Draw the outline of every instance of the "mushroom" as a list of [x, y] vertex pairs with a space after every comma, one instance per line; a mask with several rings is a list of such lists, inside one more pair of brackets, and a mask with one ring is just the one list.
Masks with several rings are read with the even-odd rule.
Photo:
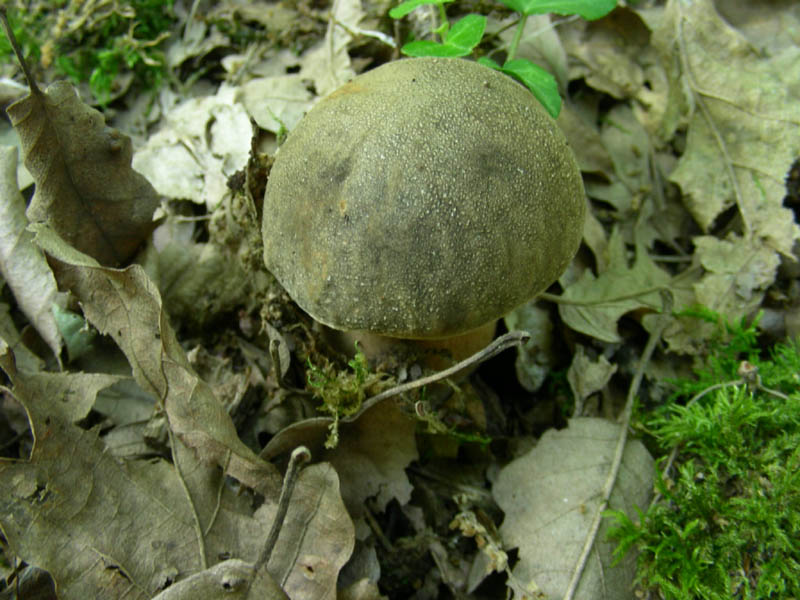
[[267, 184], [263, 212], [264, 259], [267, 267], [302, 309], [328, 328], [344, 331], [339, 338], [352, 349], [352, 340], [359, 340], [368, 356], [404, 347], [400, 340], [412, 340], [415, 348], [444, 348], [458, 361], [492, 340], [497, 319], [550, 286], [566, 268], [582, 240], [585, 206], [584, 190], [577, 163], [562, 133], [528, 90], [502, 73], [463, 59], [417, 58], [395, 61], [359, 75], [317, 103], [297, 125], [277, 153]]

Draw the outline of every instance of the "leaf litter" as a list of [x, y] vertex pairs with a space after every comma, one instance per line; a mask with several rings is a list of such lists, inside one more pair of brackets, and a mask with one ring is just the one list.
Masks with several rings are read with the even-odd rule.
[[[27, 414], [32, 442], [18, 443], [19, 458], [0, 460], [0, 525], [7, 553], [50, 572], [62, 597], [218, 597], [316, 598], [439, 597], [442, 587], [459, 596], [535, 598], [634, 598], [632, 558], [613, 568], [598, 511], [605, 504], [628, 513], [650, 502], [653, 461], [639, 441], [625, 441], [630, 407], [617, 390], [632, 378], [629, 396], [641, 390], [657, 395], [665, 373], [681, 375], [702, 352], [713, 330], [679, 314], [699, 302], [733, 319], [753, 314], [768, 301], [792, 305], [798, 293], [786, 279], [800, 230], [784, 200], [784, 178], [800, 152], [796, 96], [797, 48], [784, 33], [798, 18], [786, 11], [778, 34], [759, 16], [708, 1], [621, 7], [600, 22], [531, 20], [520, 51], [552, 65], [562, 86], [581, 84], [559, 119], [587, 177], [590, 210], [583, 251], [562, 278], [557, 311], [533, 302], [505, 318], [509, 329], [528, 328], [533, 335], [518, 352], [515, 385], [500, 384], [489, 368], [438, 397], [411, 390], [341, 421], [337, 448], [324, 448], [331, 419], [318, 417], [306, 385], [306, 364], [326, 354], [318, 332], [259, 267], [260, 199], [235, 184], [237, 176], [252, 177], [258, 152], [274, 152], [278, 140], [319, 97], [364, 68], [364, 49], [375, 47], [378, 10], [366, 2], [340, 0], [314, 20], [264, 2], [256, 12], [237, 2], [221, 2], [214, 15], [235, 15], [245, 25], [262, 21], [273, 44], [302, 38], [306, 50], [297, 57], [259, 42], [223, 59], [222, 86], [195, 81], [191, 99], [179, 102], [170, 90], [152, 110], [161, 120], [133, 154], [130, 139], [105, 127], [101, 114], [81, 104], [71, 87], [60, 83], [29, 95], [11, 109], [36, 186], [26, 218], [11, 151], [3, 155], [3, 211], [0, 261], [12, 304], [0, 303], [0, 363], [7, 376], [2, 411]], [[168, 58], [174, 68], [208, 61], [218, 49], [237, 46], [216, 24], [184, 14], [183, 35], [169, 39]], [[276, 514], [284, 459], [298, 445], [310, 446], [315, 463], [303, 469], [268, 569], [255, 564]], [[76, 331], [97, 330], [62, 373], [61, 338], [51, 308], [55, 299], [79, 318]], [[391, 373], [398, 383], [421, 376], [405, 363]], [[23, 328], [27, 320], [50, 348], [44, 353]], [[779, 330], [788, 336], [800, 333], [788, 316]], [[31, 271], [43, 279], [35, 285], [13, 274]], [[130, 262], [143, 246], [142, 267]], [[618, 424], [598, 417], [623, 415]]]

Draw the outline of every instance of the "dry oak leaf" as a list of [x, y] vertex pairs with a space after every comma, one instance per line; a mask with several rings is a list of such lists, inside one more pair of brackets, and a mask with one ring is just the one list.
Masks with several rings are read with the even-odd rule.
[[27, 231], [28, 221], [25, 215], [25, 200], [19, 190], [17, 182], [17, 148], [4, 146], [0, 150], [0, 272], [13, 293], [18, 306], [58, 358], [63, 340], [51, 310], [58, 297], [56, 282], [43, 254], [32, 242], [33, 235]]
[[336, 471], [341, 481], [341, 495], [350, 515], [355, 518], [364, 514], [366, 498], [374, 497], [376, 510], [382, 511], [390, 501], [396, 498], [401, 505], [405, 505], [410, 499], [413, 489], [405, 471], [406, 467], [418, 457], [415, 438], [416, 422], [410, 418], [391, 400], [384, 400], [355, 415], [341, 419], [339, 423], [339, 444], [333, 450], [324, 447], [332, 419], [328, 417], [316, 417], [297, 422], [283, 429], [272, 438], [259, 455], [267, 460], [288, 452], [300, 445], [308, 446], [315, 458], [330, 463]]
[[131, 168], [132, 148], [130, 138], [107, 126], [101, 113], [83, 103], [69, 82], [59, 81], [50, 85], [44, 93], [32, 81], [30, 94], [6, 108], [12, 124], [18, 132], [25, 157], [25, 164], [36, 181], [34, 196], [26, 213], [30, 222], [46, 222], [68, 242], [80, 251], [93, 257], [103, 265], [116, 266], [127, 262], [154, 227], [153, 214], [160, 203], [156, 192], [145, 178]]
[[138, 264], [122, 269], [103, 268], [96, 261], [66, 244], [49, 228], [41, 223], [30, 226], [36, 234], [36, 241], [49, 256], [59, 285], [69, 289], [80, 301], [85, 317], [102, 333], [111, 336], [126, 356], [138, 384], [160, 402], [166, 412], [170, 427], [185, 445], [193, 449], [202, 461], [222, 466], [230, 476], [268, 496], [280, 488], [280, 477], [275, 466], [260, 459], [239, 438], [234, 425], [224, 406], [214, 395], [209, 385], [194, 372], [183, 349], [180, 345], [163, 309], [158, 289]]
[[[791, 256], [794, 243], [800, 236], [800, 228], [782, 202], [785, 191], [785, 175], [800, 152], [800, 104], [793, 86], [800, 76], [800, 50], [795, 47], [777, 55], [754, 45], [720, 16], [711, 0], [680, 1], [670, 0], [653, 25], [652, 43], [659, 52], [670, 80], [670, 103], [688, 122], [685, 151], [669, 178], [682, 188], [687, 209], [704, 231], [708, 231], [722, 212], [735, 205], [742, 220], [745, 237], [753, 235], [784, 256]], [[672, 118], [669, 126], [676, 127], [680, 120]]]
[[0, 343], [0, 365], [15, 385], [13, 390], [2, 389], [25, 406], [35, 441], [30, 460], [0, 459], [0, 527], [12, 553], [51, 572], [57, 584], [58, 598], [114, 598], [147, 599], [158, 590], [164, 569], [199, 569], [199, 559], [187, 503], [177, 483], [174, 469], [163, 461], [122, 462], [107, 452], [96, 430], [86, 431], [72, 424], [62, 408], [66, 404], [64, 394], [42, 395], [33, 378], [17, 373], [12, 353]]
[[[24, 404], [36, 442], [29, 460], [0, 460], [0, 528], [14, 554], [47, 569], [58, 584], [59, 598], [150, 598], [174, 582], [160, 598], [185, 598], [193, 590], [196, 598], [214, 598], [225, 592], [227, 598], [285, 598], [280, 586], [295, 600], [325, 600], [335, 598], [337, 575], [353, 551], [354, 529], [339, 494], [338, 478], [329, 464], [314, 465], [302, 471], [267, 571], [254, 572], [251, 563], [259, 553], [278, 508], [269, 498], [253, 513], [220, 479], [222, 474], [215, 468], [201, 474], [180, 443], [176, 449], [190, 490], [191, 503], [172, 465], [162, 460], [122, 460], [112, 454], [99, 438], [97, 430], [86, 431], [72, 424], [78, 407], [94, 399], [99, 387], [113, 383], [118, 377], [95, 374], [29, 374], [18, 371], [11, 351], [0, 340], [0, 366], [13, 382], [13, 389], [0, 389]], [[196, 515], [204, 529], [204, 551], [209, 560], [226, 554], [242, 558], [204, 570], [193, 524]]]

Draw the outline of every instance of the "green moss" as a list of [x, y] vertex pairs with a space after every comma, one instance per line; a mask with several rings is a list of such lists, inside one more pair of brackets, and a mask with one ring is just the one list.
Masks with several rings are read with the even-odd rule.
[[[653, 415], [642, 415], [642, 426], [664, 453], [659, 468], [666, 468], [667, 454], [677, 448], [675, 464], [667, 474], [661, 473], [654, 483], [661, 498], [635, 521], [620, 512], [610, 512], [617, 521], [610, 536], [618, 541], [617, 555], [621, 557], [632, 547], [639, 548], [638, 580], [644, 587], [658, 589], [665, 599], [750, 599], [754, 600], [800, 597], [800, 345], [796, 342], [777, 346], [764, 359], [756, 348], [755, 323], [740, 322], [735, 324], [723, 323], [704, 369], [699, 370], [697, 381], [679, 381], [676, 397]], [[748, 384], [741, 379], [741, 372], [747, 374]]]
[[340, 418], [357, 414], [366, 398], [379, 392], [385, 382], [385, 376], [380, 373], [374, 373], [370, 371], [365, 355], [358, 348], [355, 356], [347, 363], [350, 370], [339, 370], [329, 363], [322, 367], [317, 367], [308, 359], [307, 381], [315, 397], [322, 402], [319, 410], [333, 417], [329, 435], [325, 445], [329, 448], [335, 448], [338, 444], [338, 427]]
[[[135, 84], [147, 89], [156, 89], [166, 73], [166, 64], [161, 47], [176, 20], [172, 11], [173, 0], [133, 0], [116, 9], [111, 5], [94, 6], [81, 3], [67, 3], [56, 0], [44, 0], [26, 7], [19, 2], [9, 8], [10, 23], [28, 57], [39, 61], [44, 68], [54, 65], [59, 72], [77, 83], [87, 82], [97, 101], [102, 104], [108, 103], [112, 97], [118, 77], [125, 73], [132, 73]], [[11, 61], [10, 45], [4, 37], [0, 45], [0, 60]]]

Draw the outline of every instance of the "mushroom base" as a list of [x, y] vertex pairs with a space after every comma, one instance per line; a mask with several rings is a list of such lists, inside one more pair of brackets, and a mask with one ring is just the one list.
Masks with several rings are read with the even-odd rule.
[[[350, 355], [354, 354], [356, 342], [371, 364], [377, 364], [383, 362], [415, 362], [434, 370], [443, 370], [469, 357], [491, 343], [495, 334], [497, 321], [492, 321], [461, 335], [437, 339], [403, 339], [379, 335], [365, 331], [340, 331], [325, 327], [326, 338], [333, 348], [343, 353]], [[466, 376], [472, 369], [459, 373], [460, 377]]]

